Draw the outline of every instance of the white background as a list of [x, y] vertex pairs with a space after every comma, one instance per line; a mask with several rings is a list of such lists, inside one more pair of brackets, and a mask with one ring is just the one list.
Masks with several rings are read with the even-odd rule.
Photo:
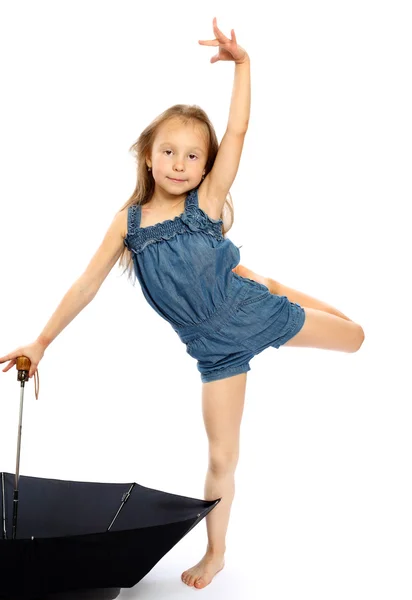
[[[209, 63], [216, 49], [198, 45], [198, 39], [213, 39], [212, 18], [228, 36], [232, 27], [251, 59], [252, 87], [251, 118], [238, 175], [231, 191], [235, 208], [235, 223], [227, 236], [241, 248], [241, 264], [329, 303], [363, 326], [367, 339], [356, 354], [301, 348], [269, 349], [253, 359], [248, 378], [235, 497], [227, 539], [226, 567], [202, 594], [202, 598], [252, 598], [352, 600], [411, 598], [412, 525], [410, 339], [411, 335], [410, 222], [406, 215], [411, 198], [412, 118], [410, 17], [407, 2], [261, 2], [66, 2], [1, 2], [0, 15], [1, 90], [0, 103], [0, 239], [1, 273], [0, 357], [37, 337], [69, 287], [84, 271], [120, 206], [130, 197], [135, 185], [135, 162], [128, 150], [152, 118], [174, 103], [198, 104], [210, 115], [220, 141], [226, 127], [234, 74], [233, 62]], [[133, 288], [116, 265], [95, 298], [52, 343], [40, 364], [40, 398], [34, 401], [34, 379], [26, 384], [20, 474], [83, 481], [130, 482], [202, 499], [208, 449], [201, 411], [201, 375], [174, 331], [145, 301], [138, 283]], [[124, 598], [182, 598], [195, 592], [180, 581], [180, 573], [200, 560], [206, 547], [206, 524], [203, 520], [135, 588], [121, 592]], [[15, 369], [0, 374], [0, 471], [15, 473], [19, 394]]]

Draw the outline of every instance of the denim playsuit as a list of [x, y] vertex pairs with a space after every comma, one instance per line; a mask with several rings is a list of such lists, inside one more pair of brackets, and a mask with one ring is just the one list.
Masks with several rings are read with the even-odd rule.
[[305, 322], [305, 311], [299, 304], [289, 301], [287, 297], [272, 294], [267, 287], [251, 279], [240, 276], [232, 271], [240, 262], [240, 249], [222, 234], [222, 219], [216, 220], [210, 217], [199, 207], [197, 187], [186, 195], [184, 213], [176, 217], [147, 227], [140, 227], [141, 215], [141, 205], [128, 206], [128, 230], [123, 244], [131, 251], [136, 275], [146, 300], [159, 315], [168, 321], [186, 346], [187, 353], [197, 361], [197, 368], [204, 383], [236, 375], [250, 370], [249, 360], [270, 346], [277, 349], [299, 332]]

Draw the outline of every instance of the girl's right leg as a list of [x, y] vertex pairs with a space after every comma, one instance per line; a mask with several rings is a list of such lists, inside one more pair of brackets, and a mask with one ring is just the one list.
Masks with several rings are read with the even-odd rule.
[[182, 574], [182, 580], [188, 585], [200, 589], [210, 584], [213, 578], [224, 566], [224, 557], [226, 549], [226, 537], [229, 521], [231, 508], [235, 493], [235, 472], [239, 459], [240, 437], [240, 429], [245, 399], [247, 372], [202, 384], [202, 401], [204, 422], [209, 443], [209, 464], [205, 484], [205, 500], [212, 500], [222, 498], [221, 502], [208, 514], [206, 518], [208, 541], [206, 552], [202, 560], [193, 567]]

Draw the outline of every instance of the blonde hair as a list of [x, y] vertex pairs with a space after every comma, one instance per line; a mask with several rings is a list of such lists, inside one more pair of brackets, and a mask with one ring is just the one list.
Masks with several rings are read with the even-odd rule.
[[[129, 150], [134, 154], [137, 167], [137, 179], [136, 186], [131, 196], [118, 212], [134, 204], [143, 205], [150, 201], [154, 191], [155, 185], [152, 173], [147, 170], [146, 158], [151, 154], [153, 143], [159, 126], [171, 119], [179, 118], [185, 125], [191, 122], [205, 125], [208, 136], [208, 154], [205, 169], [205, 176], [211, 171], [219, 148], [218, 140], [213, 126], [205, 111], [196, 105], [177, 104], [167, 109], [153, 120], [142, 132], [136, 141]], [[229, 191], [220, 217], [223, 221], [222, 228], [222, 233], [224, 237], [233, 224], [234, 216], [233, 202]], [[134, 271], [131, 252], [125, 245], [118, 261], [120, 268], [124, 266], [129, 275], [129, 279], [133, 279]]]

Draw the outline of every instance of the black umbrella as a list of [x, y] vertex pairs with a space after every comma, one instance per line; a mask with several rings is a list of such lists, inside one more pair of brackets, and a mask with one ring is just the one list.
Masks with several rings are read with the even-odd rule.
[[[12, 474], [0, 473], [1, 495], [2, 538], [0, 536], [0, 598], [33, 600], [51, 593], [53, 598], [64, 598], [66, 593], [71, 592], [70, 598], [99, 598], [109, 600], [118, 596], [121, 588], [131, 588], [143, 578], [171, 548], [175, 545], [222, 500], [207, 501], [171, 494], [134, 483], [105, 483], [70, 481], [22, 476], [14, 478]], [[27, 378], [30, 361], [22, 370], [26, 371], [25, 377], [18, 376], [23, 388]], [[22, 412], [20, 408], [18, 455], [20, 443]]]

